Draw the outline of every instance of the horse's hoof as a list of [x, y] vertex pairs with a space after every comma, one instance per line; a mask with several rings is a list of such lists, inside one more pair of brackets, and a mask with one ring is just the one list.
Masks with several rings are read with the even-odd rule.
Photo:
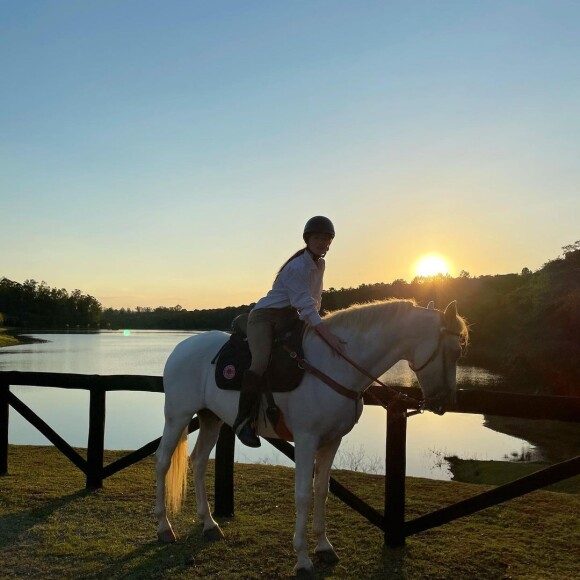
[[168, 544], [177, 542], [176, 541], [176, 537], [172, 529], [167, 529], [162, 532], [158, 532], [157, 537], [158, 535], [158, 541], [161, 543]]
[[339, 561], [339, 558], [334, 550], [321, 550], [315, 552], [316, 557], [321, 563], [330, 565], [335, 564]]
[[216, 526], [203, 531], [203, 537], [205, 541], [210, 542], [220, 541], [225, 537], [222, 531], [219, 527], [220, 526]]
[[314, 565], [310, 559], [310, 557], [299, 565], [297, 563], [294, 568], [295, 574], [297, 578], [312, 578], [314, 574], [315, 570]]

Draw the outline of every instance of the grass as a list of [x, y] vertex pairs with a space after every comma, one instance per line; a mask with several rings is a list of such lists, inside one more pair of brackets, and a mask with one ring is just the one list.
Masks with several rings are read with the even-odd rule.
[[[294, 516], [292, 468], [235, 464], [236, 516], [220, 521], [227, 540], [209, 545], [203, 542], [200, 524], [193, 522], [193, 490], [188, 498], [186, 510], [172, 521], [180, 540], [172, 545], [157, 544], [154, 514], [154, 461], [151, 457], [107, 479], [104, 488], [95, 492], [84, 491], [84, 476], [52, 447], [9, 446], [9, 475], [0, 479], [0, 576], [4, 579], [29, 578], [48, 579], [243, 578], [290, 578], [295, 561], [292, 546]], [[384, 548], [382, 533], [331, 495], [328, 502], [328, 534], [342, 560], [333, 567], [318, 565], [315, 577], [332, 579], [409, 578], [571, 578], [577, 576], [580, 553], [580, 496], [539, 491], [409, 538], [404, 548]], [[474, 494], [488, 487], [479, 485], [409, 478], [407, 484], [408, 519]], [[379, 510], [383, 503], [384, 477], [345, 471], [337, 471], [334, 477]], [[107, 462], [117, 458], [121, 452], [107, 452]], [[213, 463], [207, 481], [212, 492]]]
[[7, 329], [3, 328], [0, 328], [0, 348], [2, 347], [9, 346], [13, 346], [19, 344], [20, 344], [19, 340], [11, 336], [5, 334], [1, 334]]
[[[531, 462], [522, 462], [466, 460], [455, 457], [447, 457], [454, 480], [464, 482], [479, 484], [487, 484], [497, 486], [510, 482], [549, 466], [547, 463]], [[580, 475], [543, 488], [550, 491], [580, 494]]]
[[18, 334], [17, 337], [5, 334], [9, 329], [0, 327], [0, 348], [7, 346], [13, 346], [27, 344], [41, 343], [48, 342], [47, 340], [32, 337], [27, 335]]

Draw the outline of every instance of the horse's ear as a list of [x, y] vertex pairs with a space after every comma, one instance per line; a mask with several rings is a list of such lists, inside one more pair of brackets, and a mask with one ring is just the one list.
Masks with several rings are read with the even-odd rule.
[[450, 302], [446, 308], [444, 312], [444, 318], [446, 327], [452, 327], [456, 320], [457, 314], [457, 303], [454, 299], [454, 301]]
[[429, 309], [433, 310], [434, 308], [434, 301], [430, 301], [427, 306], [427, 309]]

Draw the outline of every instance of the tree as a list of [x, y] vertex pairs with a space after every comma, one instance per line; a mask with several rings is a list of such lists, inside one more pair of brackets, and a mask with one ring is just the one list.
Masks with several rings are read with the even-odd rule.
[[4, 278], [0, 278], [0, 305], [6, 323], [18, 327], [55, 328], [70, 325], [93, 325], [99, 322], [102, 311], [100, 303], [92, 296], [83, 294], [79, 289], [75, 290], [69, 295], [65, 289], [50, 288], [44, 280], [40, 284], [32, 279], [26, 280], [21, 284]]
[[562, 247], [563, 252], [565, 257], [569, 254], [577, 251], [580, 250], [580, 240], [578, 240], [572, 244], [567, 245]]

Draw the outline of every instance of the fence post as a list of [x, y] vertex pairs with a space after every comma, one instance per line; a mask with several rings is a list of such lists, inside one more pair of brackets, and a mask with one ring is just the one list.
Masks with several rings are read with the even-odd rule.
[[406, 433], [407, 423], [406, 408], [395, 402], [388, 406], [387, 415], [386, 460], [385, 491], [384, 519], [385, 523], [384, 534], [384, 543], [392, 547], [405, 545], [405, 532], [404, 528], [405, 512], [405, 486], [406, 464]]
[[8, 443], [9, 421], [9, 404], [8, 399], [9, 389], [9, 385], [3, 381], [0, 381], [0, 476], [7, 475], [8, 471]]
[[89, 429], [87, 455], [88, 469], [87, 467], [86, 489], [97, 489], [102, 488], [103, 482], [104, 445], [105, 423], [106, 397], [106, 388], [99, 385], [90, 389]]
[[233, 479], [234, 471], [234, 462], [235, 436], [233, 431], [228, 425], [224, 424], [221, 429], [216, 448], [215, 465], [215, 481], [214, 485], [215, 495], [215, 506], [214, 515], [218, 516], [229, 517], [234, 516], [234, 483]]

